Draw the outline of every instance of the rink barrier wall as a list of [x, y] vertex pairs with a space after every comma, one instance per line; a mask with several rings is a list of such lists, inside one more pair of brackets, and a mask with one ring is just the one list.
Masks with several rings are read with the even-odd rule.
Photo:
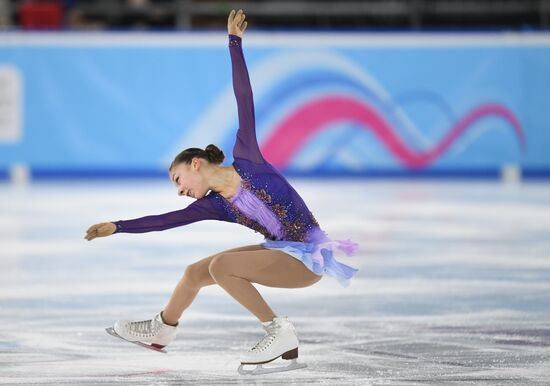
[[[293, 172], [283, 172], [286, 178], [326, 178], [389, 179], [410, 179], [443, 180], [461, 179], [474, 180], [504, 180], [503, 171], [495, 169], [449, 170], [435, 170], [413, 171], [376, 169], [358, 172], [329, 172], [325, 171]], [[10, 170], [4, 169], [0, 171], [0, 182], [16, 182], [20, 181], [29, 182], [82, 180], [102, 180], [139, 179], [168, 180], [167, 171], [150, 169], [134, 170], [96, 170], [86, 169], [78, 170], [42, 169], [30, 170], [28, 179], [14, 178]], [[525, 169], [519, 171], [519, 181], [550, 180], [550, 170], [542, 169]]]
[[[546, 113], [550, 108], [550, 32], [477, 31], [473, 32], [434, 31], [410, 32], [315, 32], [249, 31], [243, 44], [254, 94], [257, 135], [263, 155], [283, 173], [295, 176], [448, 177], [498, 178], [506, 165], [516, 165], [524, 178], [544, 178], [550, 169], [550, 138]], [[237, 112], [232, 86], [226, 33], [216, 32], [139, 32], [0, 32], [0, 102], [0, 166], [2, 179], [9, 178], [13, 165], [27, 165], [29, 178], [148, 178], [156, 176], [182, 149], [216, 143], [230, 160], [237, 129]], [[19, 171], [16, 180], [26, 180], [25, 171]]]

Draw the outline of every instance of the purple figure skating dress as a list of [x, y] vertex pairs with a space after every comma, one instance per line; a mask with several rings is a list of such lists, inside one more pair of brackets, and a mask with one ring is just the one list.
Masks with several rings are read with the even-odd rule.
[[163, 230], [205, 220], [217, 220], [241, 224], [261, 234], [266, 238], [261, 245], [267, 249], [280, 250], [300, 260], [313, 272], [318, 275], [326, 274], [335, 278], [344, 286], [348, 285], [351, 278], [358, 270], [337, 261], [333, 256], [337, 249], [350, 256], [357, 252], [358, 245], [350, 240], [331, 240], [321, 228], [303, 200], [279, 171], [263, 158], [256, 138], [253, 96], [247, 69], [241, 45], [242, 39], [235, 35], [229, 35], [229, 49], [231, 57], [234, 92], [237, 100], [239, 127], [233, 151], [233, 166], [242, 179], [238, 192], [229, 200], [218, 193], [212, 191], [183, 209], [159, 215], [148, 216], [136, 219], [115, 221], [116, 232], [137, 233]]

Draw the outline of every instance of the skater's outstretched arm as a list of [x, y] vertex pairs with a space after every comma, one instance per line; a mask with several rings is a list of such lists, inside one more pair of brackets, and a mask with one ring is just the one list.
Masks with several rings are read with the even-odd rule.
[[204, 220], [220, 220], [219, 214], [215, 209], [210, 201], [210, 197], [207, 196], [195, 201], [183, 209], [158, 215], [152, 215], [130, 220], [123, 220], [112, 222], [95, 224], [88, 229], [85, 238], [90, 241], [97, 237], [103, 237], [111, 235], [115, 233], [142, 233], [154, 231], [160, 231], [189, 224]]
[[260, 151], [256, 136], [253, 95], [249, 77], [242, 49], [242, 36], [247, 26], [244, 12], [240, 10], [236, 12], [232, 10], [229, 15], [228, 20], [229, 45], [232, 67], [233, 88], [237, 102], [239, 125], [235, 144], [233, 150], [233, 156], [239, 158], [244, 158], [257, 163], [263, 163], [265, 161]]

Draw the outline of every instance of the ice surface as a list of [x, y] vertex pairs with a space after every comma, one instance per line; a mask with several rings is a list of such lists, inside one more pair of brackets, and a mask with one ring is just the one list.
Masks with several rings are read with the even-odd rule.
[[21, 187], [0, 184], [0, 383], [19, 384], [227, 384], [434, 385], [453, 384], [545, 385], [550, 377], [550, 185], [529, 183], [512, 187], [495, 182], [360, 181], [335, 180], [291, 180], [327, 233], [334, 239], [353, 239], [361, 244], [357, 257], [341, 257], [341, 261], [361, 269], [349, 288], [343, 288], [329, 277], [306, 289], [258, 288], [279, 315], [287, 315], [295, 323], [301, 340], [300, 361], [309, 364], [306, 369], [248, 379], [237, 374], [239, 352], [252, 346], [264, 334], [255, 318], [218, 286], [205, 287], [182, 317], [178, 337], [163, 355], [121, 341], [106, 334], [104, 328], [121, 318], [149, 319], [163, 307], [187, 264], [229, 248], [262, 242], [262, 236], [237, 224], [208, 221], [162, 232], [122, 234], [89, 242], [83, 239], [85, 231], [93, 223], [131, 218], [174, 210], [189, 204], [193, 200], [176, 196], [168, 181], [42, 183]]

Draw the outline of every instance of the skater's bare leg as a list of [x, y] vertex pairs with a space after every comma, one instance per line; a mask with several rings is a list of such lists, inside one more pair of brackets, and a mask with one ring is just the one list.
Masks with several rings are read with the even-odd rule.
[[174, 290], [169, 301], [161, 315], [164, 322], [171, 325], [175, 325], [183, 312], [193, 301], [201, 288], [205, 286], [211, 285], [216, 283], [211, 276], [208, 268], [210, 263], [213, 258], [221, 254], [242, 251], [249, 251], [263, 249], [259, 244], [255, 245], [251, 245], [235, 248], [220, 252], [187, 266], [184, 274]]
[[212, 258], [209, 265], [210, 276], [233, 297], [257, 317], [262, 322], [271, 321], [276, 315], [251, 283], [256, 283], [267, 286], [282, 288], [297, 288], [310, 286], [322, 278], [310, 271], [303, 263], [284, 252], [266, 249], [222, 253]]

